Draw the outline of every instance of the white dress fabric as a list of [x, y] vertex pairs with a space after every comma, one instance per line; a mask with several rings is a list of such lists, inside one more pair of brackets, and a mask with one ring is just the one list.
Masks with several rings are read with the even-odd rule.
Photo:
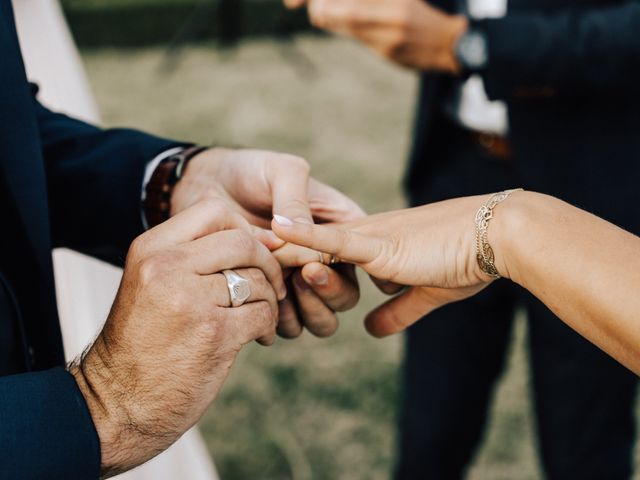
[[[97, 108], [93, 99], [80, 58], [73, 42], [57, 0], [14, 0], [17, 27], [29, 79], [38, 83], [40, 87], [40, 98], [48, 107], [94, 123], [99, 121]], [[75, 358], [93, 339], [99, 331], [107, 315], [121, 277], [121, 270], [96, 260], [68, 250], [56, 250], [53, 255], [56, 277], [58, 304], [61, 321], [65, 351], [68, 359]], [[196, 428], [188, 432], [170, 449], [146, 464], [117, 478], [124, 480], [170, 480], [178, 479], [201, 480], [214, 480], [218, 478], [205, 446]]]

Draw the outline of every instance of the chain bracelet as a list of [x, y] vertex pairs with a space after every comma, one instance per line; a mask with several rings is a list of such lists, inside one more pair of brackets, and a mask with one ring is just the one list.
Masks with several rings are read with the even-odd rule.
[[480, 208], [476, 214], [475, 218], [476, 232], [476, 255], [477, 261], [482, 272], [494, 278], [500, 278], [501, 276], [495, 265], [495, 256], [493, 250], [488, 241], [488, 228], [490, 220], [493, 218], [493, 209], [507, 198], [511, 193], [524, 190], [521, 188], [503, 191], [493, 194]]

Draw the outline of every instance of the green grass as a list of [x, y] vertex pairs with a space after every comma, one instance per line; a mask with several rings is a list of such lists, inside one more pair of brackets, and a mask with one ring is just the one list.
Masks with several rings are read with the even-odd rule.
[[[122, 52], [113, 50], [85, 52], [84, 56], [106, 123], [134, 125], [160, 134], [199, 142], [253, 146], [297, 153], [309, 159], [315, 175], [347, 192], [372, 212], [401, 206], [403, 202], [399, 185], [408, 146], [416, 78], [381, 61], [350, 42], [309, 37], [298, 40], [299, 49], [314, 64], [315, 74], [285, 60], [292, 55], [280, 45], [266, 41], [244, 44], [238, 51], [223, 52], [206, 47], [190, 48], [172, 75], [161, 73], [162, 51], [155, 49]], [[341, 316], [341, 329], [332, 339], [320, 340], [307, 335], [296, 341], [278, 341], [271, 349], [252, 345], [244, 350], [222, 392], [201, 422], [202, 433], [224, 479], [373, 480], [389, 478], [394, 459], [394, 436], [402, 337], [379, 340], [369, 337], [360, 325], [365, 312], [384, 298], [363, 279], [363, 300], [358, 308]], [[498, 388], [487, 435], [469, 475], [476, 480], [524, 480], [541, 478], [535, 452], [525, 353], [524, 320], [519, 318], [506, 374]]]
[[311, 29], [305, 10], [291, 11], [286, 9], [281, 0], [250, 0], [240, 4], [232, 2], [223, 10], [218, 9], [218, 2], [197, 0], [63, 0], [63, 4], [67, 19], [77, 43], [86, 48], [107, 47], [137, 47], [153, 45], [166, 45], [179, 39], [183, 42], [228, 38], [231, 33], [246, 36], [264, 36], [279, 35]]

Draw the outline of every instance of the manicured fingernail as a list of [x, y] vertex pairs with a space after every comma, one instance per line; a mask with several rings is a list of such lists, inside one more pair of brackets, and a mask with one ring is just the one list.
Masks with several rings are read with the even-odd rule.
[[329, 276], [326, 270], [324, 268], [313, 274], [309, 279], [312, 284], [318, 286], [326, 286], [329, 282]]
[[313, 222], [311, 219], [304, 217], [299, 217], [295, 219], [294, 222], [298, 223], [309, 224], [313, 224]]
[[303, 279], [301, 275], [298, 274], [294, 276], [294, 281], [296, 285], [300, 290], [307, 291], [311, 289], [310, 285]]
[[286, 217], [280, 215], [274, 214], [273, 218], [276, 222], [277, 223], [282, 226], [293, 226], [293, 221]]

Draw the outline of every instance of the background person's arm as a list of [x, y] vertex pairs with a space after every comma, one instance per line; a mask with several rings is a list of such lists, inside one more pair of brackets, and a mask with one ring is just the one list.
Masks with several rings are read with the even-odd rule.
[[[554, 198], [532, 192], [518, 192], [496, 207], [489, 228], [489, 242], [495, 251], [497, 268], [501, 274], [531, 291], [571, 327], [636, 373], [640, 372], [640, 239], [603, 220]], [[480, 196], [451, 200], [421, 207], [373, 216], [363, 221], [332, 227], [300, 224], [282, 219], [273, 222], [274, 231], [284, 240], [336, 255], [342, 260], [358, 264], [373, 276], [415, 287], [374, 310], [367, 318], [367, 327], [374, 335], [383, 336], [402, 330], [425, 314], [443, 305], [474, 295], [494, 280], [481, 271], [476, 260], [474, 214], [488, 197]], [[281, 252], [281, 260], [286, 264], [290, 259], [303, 260], [290, 250]]]
[[567, 9], [552, 13], [514, 12], [502, 18], [487, 19], [477, 22], [477, 27], [486, 32], [488, 41], [488, 66], [482, 74], [488, 95], [493, 99], [505, 99], [513, 95], [548, 91], [571, 95], [620, 90], [626, 96], [636, 93], [640, 71], [640, 4], [637, 0], [620, 4]]
[[[490, 99], [505, 99], [515, 96], [564, 94], [569, 95], [621, 91], [626, 96], [634, 93], [640, 76], [640, 37], [636, 34], [640, 29], [640, 1], [629, 1], [612, 5], [562, 9], [550, 12], [525, 11], [508, 13], [505, 17], [471, 20], [471, 27], [485, 32], [487, 40], [488, 63], [481, 72]], [[311, 21], [318, 27], [352, 36], [385, 57], [401, 65], [420, 70], [459, 73], [460, 69], [454, 51], [457, 40], [469, 27], [465, 17], [447, 13], [422, 0], [311, 0], [307, 2]], [[299, 0], [285, 1], [292, 9], [306, 3]]]

